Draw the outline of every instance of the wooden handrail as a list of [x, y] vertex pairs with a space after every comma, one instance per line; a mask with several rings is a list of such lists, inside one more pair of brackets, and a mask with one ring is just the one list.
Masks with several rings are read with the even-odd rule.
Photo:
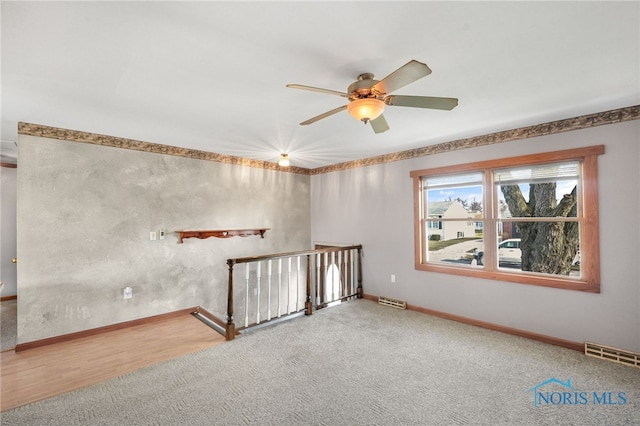
[[308, 250], [302, 251], [286, 252], [282, 253], [247, 257], [228, 259], [226, 262], [233, 261], [233, 263], [247, 263], [257, 261], [273, 259], [277, 259], [295, 256], [303, 256], [321, 253], [335, 252], [339, 251], [356, 249], [361, 250], [363, 245], [359, 244], [358, 245], [344, 246], [339, 246], [327, 248]]
[[[307, 260], [306, 271], [306, 298], [304, 307], [305, 315], [311, 315], [313, 310], [314, 305], [311, 295], [312, 288], [311, 283], [311, 260], [312, 256], [321, 254], [337, 252], [349, 252], [353, 250], [357, 250], [358, 256], [358, 268], [355, 272], [357, 281], [357, 287], [354, 293], [341, 295], [341, 298], [346, 300], [351, 297], [363, 298], [362, 277], [362, 267], [361, 263], [362, 251], [362, 245], [341, 246], [337, 246], [318, 249], [289, 252], [256, 256], [227, 259], [228, 271], [228, 289], [227, 320], [225, 330], [225, 336], [226, 340], [233, 340], [236, 333], [236, 327], [234, 321], [234, 289], [233, 280], [234, 266], [237, 264], [266, 261], [305, 256]], [[346, 270], [343, 256], [343, 263], [340, 267], [341, 275], [340, 280], [345, 283]], [[353, 261], [349, 254], [349, 268], [352, 268]], [[316, 293], [318, 287], [316, 283]]]

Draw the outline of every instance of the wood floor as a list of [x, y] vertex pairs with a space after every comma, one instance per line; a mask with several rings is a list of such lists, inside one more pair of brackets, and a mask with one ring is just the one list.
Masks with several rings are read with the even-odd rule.
[[18, 352], [12, 351], [0, 352], [0, 412], [23, 405], [48, 398], [122, 375], [144, 367], [211, 347], [224, 342], [224, 337], [191, 315], [187, 314], [180, 316], [87, 337]]

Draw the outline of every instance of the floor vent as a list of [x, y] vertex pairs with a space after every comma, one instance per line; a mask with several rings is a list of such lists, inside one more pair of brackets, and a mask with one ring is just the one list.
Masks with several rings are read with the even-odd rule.
[[394, 307], [400, 309], [406, 309], [406, 303], [407, 302], [398, 300], [385, 297], [379, 297], [379, 304]]
[[606, 360], [617, 363], [633, 366], [640, 368], [640, 354], [616, 348], [588, 342], [585, 342], [585, 355]]

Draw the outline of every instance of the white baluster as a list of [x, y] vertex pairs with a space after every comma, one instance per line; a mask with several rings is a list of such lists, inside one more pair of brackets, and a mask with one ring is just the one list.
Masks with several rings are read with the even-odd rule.
[[353, 285], [354, 293], [357, 293], [358, 289], [358, 270], [359, 264], [358, 266], [359, 260], [358, 253], [357, 249], [354, 249], [353, 252]]
[[290, 312], [290, 278], [292, 267], [291, 257], [289, 257], [288, 259], [288, 263], [287, 284], [287, 314], [291, 313]]
[[328, 272], [330, 268], [329, 257], [329, 253], [325, 252], [324, 255], [324, 260], [325, 270], [323, 271], [324, 277], [324, 288], [323, 301], [321, 302], [325, 303], [328, 301], [330, 292], [329, 285], [330, 285], [329, 280], [330, 282], [329, 277], [327, 273]]
[[248, 327], [249, 315], [248, 317], [249, 307], [249, 277], [250, 273], [249, 269], [250, 267], [249, 263], [246, 263], [245, 266], [245, 327]]
[[299, 302], [300, 276], [300, 262], [301, 264], [300, 256], [297, 256], [297, 262], [296, 283], [296, 313], [300, 310], [299, 306]]
[[281, 315], [281, 294], [282, 274], [282, 258], [281, 258], [279, 259], [278, 260], [278, 293], [277, 291], [278, 297], [277, 307], [278, 319]]
[[321, 262], [321, 254], [317, 252], [316, 257], [316, 278], [315, 282], [316, 296], [316, 305], [319, 305], [320, 303], [321, 296], [319, 286], [321, 274], [321, 270], [320, 266]]
[[332, 283], [330, 295], [331, 301], [335, 301], [336, 287], [336, 280], [335, 273], [337, 268], [336, 261], [336, 253], [332, 251], [331, 256], [331, 264], [332, 266], [331, 271], [332, 279]]
[[271, 282], [272, 266], [272, 262], [271, 258], [268, 262], [268, 306], [267, 321], [271, 320]]
[[334, 299], [335, 300], [339, 300], [342, 296], [342, 273], [343, 253], [344, 252], [341, 251], [337, 252], [337, 262], [336, 260], [337, 269], [336, 274], [337, 272], [338, 277], [336, 289], [336, 295]]
[[260, 324], [260, 299], [261, 291], [260, 293], [261, 279], [261, 262], [257, 261], [257, 305], [256, 320], [256, 324]]
[[355, 254], [353, 249], [352, 248], [349, 252], [349, 264], [350, 280], [349, 278], [350, 286], [350, 294], [355, 294], [355, 284], [354, 273], [355, 267], [354, 269], [355, 263]]

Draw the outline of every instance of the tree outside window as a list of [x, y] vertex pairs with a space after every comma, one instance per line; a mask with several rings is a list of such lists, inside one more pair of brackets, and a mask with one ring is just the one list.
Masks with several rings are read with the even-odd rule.
[[[494, 181], [498, 191], [499, 202], [504, 203], [506, 208], [499, 210], [500, 218], [507, 218], [517, 230], [520, 239], [521, 263], [521, 270], [542, 273], [570, 276], [580, 269], [574, 261], [579, 248], [578, 188], [580, 164], [577, 160], [567, 163], [556, 163], [504, 169], [494, 171]], [[529, 218], [537, 218], [531, 222]]]

